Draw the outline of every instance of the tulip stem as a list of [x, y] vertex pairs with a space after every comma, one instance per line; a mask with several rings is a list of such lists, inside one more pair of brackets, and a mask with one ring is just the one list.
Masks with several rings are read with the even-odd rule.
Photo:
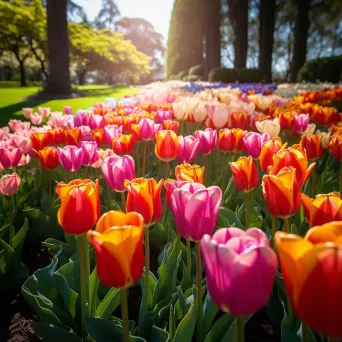
[[144, 144], [144, 149], [143, 160], [142, 173], [141, 177], [145, 177], [146, 166], [147, 152], [148, 145], [148, 141], [145, 141]]
[[308, 342], [309, 340], [309, 327], [305, 324], [302, 322], [302, 342]]
[[125, 193], [123, 192], [121, 192], [121, 198], [122, 206], [122, 210], [125, 214], [126, 210], [126, 206]]
[[225, 182], [226, 166], [226, 155], [227, 154], [223, 153], [222, 158], [222, 171], [221, 184], [221, 188], [223, 192], [225, 189], [224, 184], [225, 186]]
[[317, 190], [317, 171], [315, 166], [312, 170], [312, 197], [314, 198], [316, 194]]
[[8, 198], [9, 216], [9, 243], [10, 247], [13, 247], [13, 242], [14, 234], [13, 217], [13, 209], [12, 196], [9, 196]]
[[48, 190], [49, 202], [49, 206], [50, 218], [52, 215], [52, 171], [51, 169], [48, 173]]
[[88, 174], [88, 166], [85, 166], [85, 179], [88, 179], [89, 175]]
[[125, 287], [120, 289], [121, 295], [121, 314], [122, 318], [123, 334], [123, 342], [128, 342], [129, 340], [129, 327], [128, 314], [127, 295], [127, 288]]
[[342, 197], [342, 159], [340, 162], [340, 194]]
[[[90, 266], [89, 247], [88, 242], [86, 236], [86, 234], [83, 234], [84, 247], [85, 255], [85, 281], [86, 285], [87, 301], [89, 306], [90, 300], [89, 293], [89, 289], [90, 271]], [[89, 307], [88, 308], [89, 310]]]
[[85, 326], [86, 306], [86, 294], [85, 273], [85, 267], [84, 262], [85, 256], [84, 249], [83, 236], [79, 236], [77, 237], [78, 241], [79, 256], [80, 268], [80, 279], [81, 299], [81, 313], [82, 321], [81, 319], [82, 332], [86, 331], [85, 330]]
[[169, 178], [169, 162], [165, 162], [165, 180]]
[[149, 283], [150, 263], [150, 252], [149, 233], [149, 226], [145, 227], [145, 292], [146, 312], [148, 311], [149, 305], [149, 301], [148, 297], [149, 291]]
[[191, 250], [191, 244], [190, 240], [186, 239], [187, 253], [187, 272], [188, 284], [190, 287], [192, 283], [191, 279], [192, 267]]
[[141, 176], [140, 175], [140, 151], [139, 152], [140, 148], [140, 143], [138, 143], [136, 144], [137, 148], [137, 159], [136, 157], [137, 165], [137, 175]]
[[245, 197], [246, 203], [246, 226], [247, 230], [249, 228], [250, 218], [250, 201], [249, 192], [246, 192], [245, 195], [246, 199]]
[[289, 233], [289, 224], [288, 217], [284, 218], [284, 232]]
[[244, 342], [244, 324], [242, 316], [236, 316], [235, 321], [236, 319], [236, 342]]
[[201, 261], [200, 248], [200, 244], [197, 240], [195, 243], [196, 251], [196, 262], [197, 284], [197, 301], [198, 306], [197, 325], [197, 339], [195, 339], [199, 342], [202, 342], [203, 320], [202, 296], [202, 268]]

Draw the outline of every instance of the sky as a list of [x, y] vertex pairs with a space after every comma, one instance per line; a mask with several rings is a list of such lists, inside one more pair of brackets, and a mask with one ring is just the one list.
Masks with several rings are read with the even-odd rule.
[[[145, 19], [151, 23], [154, 27], [156, 32], [161, 33], [164, 38], [164, 44], [166, 44], [173, 5], [174, 0], [116, 0], [117, 5], [121, 13], [121, 17], [137, 17]], [[89, 19], [93, 20], [101, 9], [101, 0], [76, 0], [76, 2], [83, 7]]]

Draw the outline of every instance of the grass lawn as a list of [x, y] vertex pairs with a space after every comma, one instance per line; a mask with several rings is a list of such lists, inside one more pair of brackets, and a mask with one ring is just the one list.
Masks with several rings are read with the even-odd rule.
[[36, 86], [22, 88], [20, 87], [0, 87], [0, 127], [7, 125], [9, 119], [24, 119], [23, 114], [21, 109], [25, 107], [31, 107], [37, 110], [39, 106], [44, 107], [50, 107], [52, 111], [63, 111], [63, 106], [68, 105], [72, 106], [74, 112], [78, 109], [86, 109], [96, 103], [104, 101], [106, 97], [112, 97], [119, 99], [124, 96], [138, 92], [138, 88], [124, 87], [113, 87], [105, 85], [86, 85], [77, 87], [77, 90], [81, 91], [86, 95], [83, 97], [72, 99], [67, 99], [47, 101], [43, 101], [25, 100], [26, 97], [33, 95], [41, 89]]

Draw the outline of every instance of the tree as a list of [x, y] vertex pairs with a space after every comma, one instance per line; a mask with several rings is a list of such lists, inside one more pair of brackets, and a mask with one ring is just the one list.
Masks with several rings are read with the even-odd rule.
[[195, 65], [203, 64], [203, 29], [201, 21], [200, 3], [196, 0], [175, 0], [171, 17], [167, 45], [166, 72], [168, 77], [170, 76], [186, 70]]
[[260, 20], [259, 29], [259, 68], [261, 73], [264, 80], [268, 82], [272, 80], [272, 62], [273, 46], [274, 38], [275, 22], [276, 0], [260, 0], [259, 15]]
[[101, 29], [108, 28], [114, 31], [116, 30], [116, 23], [117, 19], [120, 15], [120, 12], [118, 8], [115, 0], [102, 0], [102, 4], [101, 9], [95, 20], [95, 24], [98, 29]]
[[52, 94], [67, 95], [71, 93], [71, 84], [69, 66], [69, 44], [67, 18], [67, 0], [47, 0], [47, 25], [48, 47], [49, 75], [47, 87], [47, 91]]

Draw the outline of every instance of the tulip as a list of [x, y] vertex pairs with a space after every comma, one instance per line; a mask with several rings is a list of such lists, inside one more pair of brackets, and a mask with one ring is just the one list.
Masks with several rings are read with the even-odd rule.
[[299, 185], [302, 186], [305, 184], [312, 170], [316, 163], [313, 163], [308, 166], [308, 161], [305, 149], [299, 145], [293, 145], [292, 147], [285, 149], [281, 149], [274, 155], [272, 169], [272, 174], [277, 174], [282, 168], [287, 167], [294, 167], [296, 171], [296, 180]]
[[163, 128], [166, 130], [171, 130], [175, 132], [177, 134], [178, 134], [179, 126], [179, 121], [173, 120], [166, 120], [164, 121], [163, 122]]
[[310, 119], [310, 118], [309, 114], [299, 114], [294, 116], [294, 129], [295, 133], [302, 133], [307, 129]]
[[23, 154], [23, 153], [22, 149], [18, 148], [17, 148], [11, 150], [3, 148], [1, 148], [0, 151], [0, 162], [5, 169], [13, 168], [17, 166], [19, 166], [18, 165]]
[[144, 118], [143, 120], [142, 118], [139, 124], [140, 130], [140, 135], [141, 139], [145, 141], [149, 141], [154, 140], [156, 133], [162, 129], [162, 125], [160, 124], [155, 124], [155, 122], [151, 119]]
[[31, 143], [32, 149], [36, 150], [40, 150], [47, 146], [48, 145], [47, 134], [45, 133], [32, 133], [30, 136]]
[[89, 122], [88, 124], [91, 129], [99, 128], [103, 128], [104, 126], [104, 117], [102, 115], [92, 114], [89, 118]]
[[306, 195], [302, 193], [301, 197], [304, 208], [306, 218], [310, 222], [310, 226], [322, 225], [329, 222], [334, 221], [342, 221], [342, 201], [341, 196], [336, 192], [332, 192], [334, 193], [316, 195], [316, 199], [312, 199]]
[[38, 110], [39, 114], [43, 116], [44, 118], [48, 118], [46, 117], [50, 116], [50, 108], [48, 107], [39, 107]]
[[63, 148], [58, 147], [57, 153], [58, 155], [59, 160], [64, 169], [70, 171], [77, 171], [82, 166], [84, 153], [83, 149], [75, 146], [69, 145], [68, 145]]
[[175, 132], [171, 130], [164, 130], [156, 133], [156, 138], [155, 153], [157, 157], [161, 160], [165, 162], [169, 162], [176, 158], [178, 151], [179, 146], [178, 142], [178, 138]]
[[4, 196], [11, 196], [15, 195], [18, 191], [20, 185], [21, 179], [16, 173], [11, 173], [13, 174], [7, 174], [1, 177], [0, 180], [0, 193]]
[[316, 128], [316, 124], [312, 123], [310, 125], [309, 123], [305, 131], [303, 133], [302, 131], [302, 135], [314, 134]]
[[280, 128], [279, 119], [277, 118], [273, 119], [275, 120], [270, 120], [258, 121], [255, 123], [257, 130], [262, 133], [267, 133], [269, 134], [271, 138], [277, 137], [278, 136], [280, 132]]
[[65, 141], [65, 134], [63, 129], [61, 128], [54, 128], [56, 129], [51, 129], [47, 131], [46, 136], [47, 141], [48, 145], [56, 145], [63, 144]]
[[199, 99], [195, 97], [187, 97], [185, 100], [186, 109], [186, 113], [189, 114], [194, 112], [199, 104]]
[[126, 214], [119, 211], [109, 211], [101, 216], [94, 231], [89, 231], [87, 235], [88, 240], [94, 247], [96, 258], [97, 273], [101, 282], [105, 285], [110, 287], [121, 288], [132, 285], [139, 281], [143, 272], [144, 261], [143, 240], [144, 223], [143, 218], [140, 214], [133, 212]]
[[122, 133], [122, 126], [112, 125], [108, 125], [104, 127], [104, 137], [107, 144], [110, 145], [112, 144], [112, 140], [114, 139], [118, 139], [119, 137]]
[[342, 286], [342, 273], [341, 260], [342, 238], [342, 222], [335, 221], [309, 229], [304, 238], [293, 234], [288, 234], [281, 232], [277, 232], [275, 236], [275, 242], [279, 257], [280, 265], [291, 307], [299, 319], [317, 333], [321, 333], [337, 340], [342, 339], [342, 327], [341, 323], [342, 311], [342, 294], [341, 290]]
[[132, 153], [134, 146], [134, 142], [133, 137], [131, 134], [127, 135], [123, 134], [117, 139], [113, 139], [112, 142], [112, 147], [115, 153], [119, 155], [123, 155]]
[[20, 135], [12, 135], [10, 141], [11, 145], [15, 148], [18, 148], [22, 149], [24, 154], [27, 154], [31, 149], [31, 141], [30, 139]]
[[333, 156], [336, 159], [340, 161], [342, 161], [342, 136], [332, 136], [327, 146], [327, 147], [329, 151]]
[[283, 218], [287, 218], [297, 213], [301, 204], [301, 197], [299, 185], [296, 180], [295, 169], [292, 167], [286, 167], [281, 169], [278, 174], [270, 174], [263, 176], [262, 183], [263, 195], [270, 213], [274, 216]]
[[[244, 231], [238, 228], [233, 227], [231, 228], [224, 228], [217, 230], [211, 238], [209, 235], [204, 235], [201, 241], [201, 251], [207, 278], [207, 285], [210, 296], [219, 308], [225, 312], [230, 312], [233, 316], [238, 316], [251, 314], [262, 308], [266, 303], [271, 294], [277, 268], [277, 257], [273, 250], [270, 246], [269, 241], [265, 233], [259, 229], [254, 228]], [[252, 284], [253, 290], [251, 292], [251, 285]]]
[[247, 132], [240, 129], [231, 129], [225, 128], [227, 129], [222, 129], [219, 131], [218, 146], [219, 150], [223, 152], [233, 152], [231, 151], [237, 152], [241, 151], [245, 148], [244, 147], [243, 137], [246, 133]]
[[173, 113], [174, 117], [178, 120], [186, 120], [187, 118], [186, 108], [186, 104], [183, 102], [173, 102], [172, 105]]
[[92, 165], [94, 163], [98, 160], [97, 145], [97, 143], [92, 141], [82, 141], [79, 143], [79, 147], [83, 152], [83, 159], [82, 164], [88, 166]]
[[166, 194], [166, 200], [168, 207], [169, 205], [170, 198], [173, 192], [176, 188], [180, 188], [184, 185], [189, 183], [188, 181], [178, 180], [168, 179], [164, 181], [164, 187]]
[[330, 126], [339, 122], [341, 119], [337, 109], [332, 107], [322, 107], [318, 106], [317, 110], [313, 110], [312, 114], [311, 116], [312, 120], [316, 122], [322, 126]]
[[135, 168], [134, 159], [130, 156], [125, 156], [121, 157], [114, 155], [115, 156], [110, 156], [104, 159], [101, 165], [101, 168], [106, 182], [110, 189], [114, 191], [121, 192], [125, 191], [125, 183], [124, 185], [125, 180], [130, 181], [135, 178]]
[[282, 147], [282, 141], [280, 137], [275, 137], [273, 138], [262, 145], [260, 154], [259, 158], [260, 164], [261, 169], [266, 173], [269, 166], [273, 165], [273, 157]]
[[247, 157], [241, 157], [235, 162], [231, 162], [229, 163], [232, 173], [234, 184], [238, 191], [242, 191], [247, 193], [254, 189], [258, 187], [259, 179], [259, 174], [256, 166], [251, 156]]
[[253, 157], [251, 158], [258, 159], [261, 151], [261, 146], [266, 142], [270, 140], [270, 135], [267, 133], [260, 134], [253, 132], [248, 132], [245, 136], [244, 134], [243, 140], [247, 156], [248, 155]]
[[184, 137], [179, 135], [178, 140], [179, 148], [177, 154], [177, 160], [182, 163], [192, 163], [195, 159], [196, 158], [199, 145], [199, 139], [196, 138], [192, 136], [188, 136]]
[[30, 159], [30, 155], [26, 154], [28, 155], [25, 155], [23, 154], [18, 164], [18, 166], [24, 166], [29, 164], [31, 157]]
[[40, 115], [36, 113], [32, 114], [31, 114], [29, 118], [32, 124], [38, 126], [42, 123], [42, 119], [43, 119], [42, 115]]
[[23, 113], [25, 118], [28, 119], [30, 119], [31, 114], [33, 114], [33, 108], [22, 108]]
[[199, 141], [198, 152], [202, 154], [209, 154], [215, 149], [217, 141], [217, 131], [210, 128], [208, 128], [204, 130], [199, 130], [195, 132], [195, 138], [199, 139]]
[[235, 112], [231, 113], [231, 124], [232, 128], [239, 128], [244, 130], [248, 130], [249, 126], [249, 114], [246, 112]]
[[220, 104], [216, 105], [209, 105], [207, 106], [208, 112], [208, 116], [211, 118], [215, 128], [221, 128], [225, 126], [228, 120], [229, 116], [228, 109], [226, 105], [224, 104]]
[[191, 182], [197, 182], [203, 184], [204, 180], [204, 176], [205, 168], [198, 165], [192, 165], [188, 164], [184, 163], [186, 164], [177, 165], [175, 169], [175, 175], [177, 180], [179, 180]]
[[208, 115], [208, 112], [206, 107], [200, 103], [199, 106], [197, 106], [193, 112], [193, 115], [195, 122], [200, 123], [204, 122], [206, 119]]
[[58, 157], [57, 148], [48, 146], [38, 151], [34, 150], [40, 160], [41, 167], [45, 169], [53, 169], [57, 168], [59, 160]]
[[67, 144], [70, 145], [78, 146], [79, 142], [81, 141], [82, 137], [81, 129], [79, 128], [71, 128], [73, 129], [69, 129], [65, 130], [65, 139]]
[[156, 115], [157, 113], [158, 123], [162, 123], [166, 120], [172, 120], [173, 118], [173, 114], [171, 110], [166, 110], [160, 109], [156, 111]]
[[57, 215], [59, 224], [62, 226], [66, 233], [76, 235], [84, 234], [95, 225], [100, 215], [100, 192], [98, 179], [95, 183], [88, 179], [83, 180], [77, 179], [67, 183], [61, 182], [57, 185], [56, 190], [61, 202], [61, 206]]
[[25, 122], [18, 120], [10, 119], [8, 125], [10, 127], [13, 132], [26, 131], [28, 131], [30, 128], [31, 123], [29, 122]]
[[312, 134], [308, 135], [302, 135], [300, 145], [306, 150], [307, 156], [309, 160], [315, 160], [320, 158], [323, 154], [323, 149], [322, 142], [323, 136], [321, 135], [317, 135]]
[[281, 112], [279, 116], [279, 123], [281, 128], [285, 130], [291, 130], [294, 128], [295, 118], [295, 114], [294, 114], [291, 112]]
[[135, 211], [140, 213], [144, 219], [145, 226], [150, 226], [156, 222], [160, 220], [162, 213], [161, 190], [163, 181], [161, 180], [157, 183], [155, 179], [136, 178], [129, 181], [125, 182], [125, 186], [128, 192], [127, 198], [126, 205], [127, 212]]
[[214, 232], [222, 199], [222, 192], [220, 188], [216, 186], [212, 186], [207, 188], [203, 185], [198, 183], [188, 183], [180, 188], [176, 188], [173, 192], [170, 199], [169, 204], [170, 209], [175, 217], [177, 229], [182, 237], [189, 240], [196, 241], [200, 241], [205, 234], [211, 234]]
[[74, 127], [87, 126], [89, 121], [89, 115], [87, 113], [81, 112], [79, 113], [77, 113], [74, 117]]
[[65, 106], [63, 107], [64, 111], [64, 114], [69, 115], [73, 114], [72, 113], [72, 107], [70, 106]]

